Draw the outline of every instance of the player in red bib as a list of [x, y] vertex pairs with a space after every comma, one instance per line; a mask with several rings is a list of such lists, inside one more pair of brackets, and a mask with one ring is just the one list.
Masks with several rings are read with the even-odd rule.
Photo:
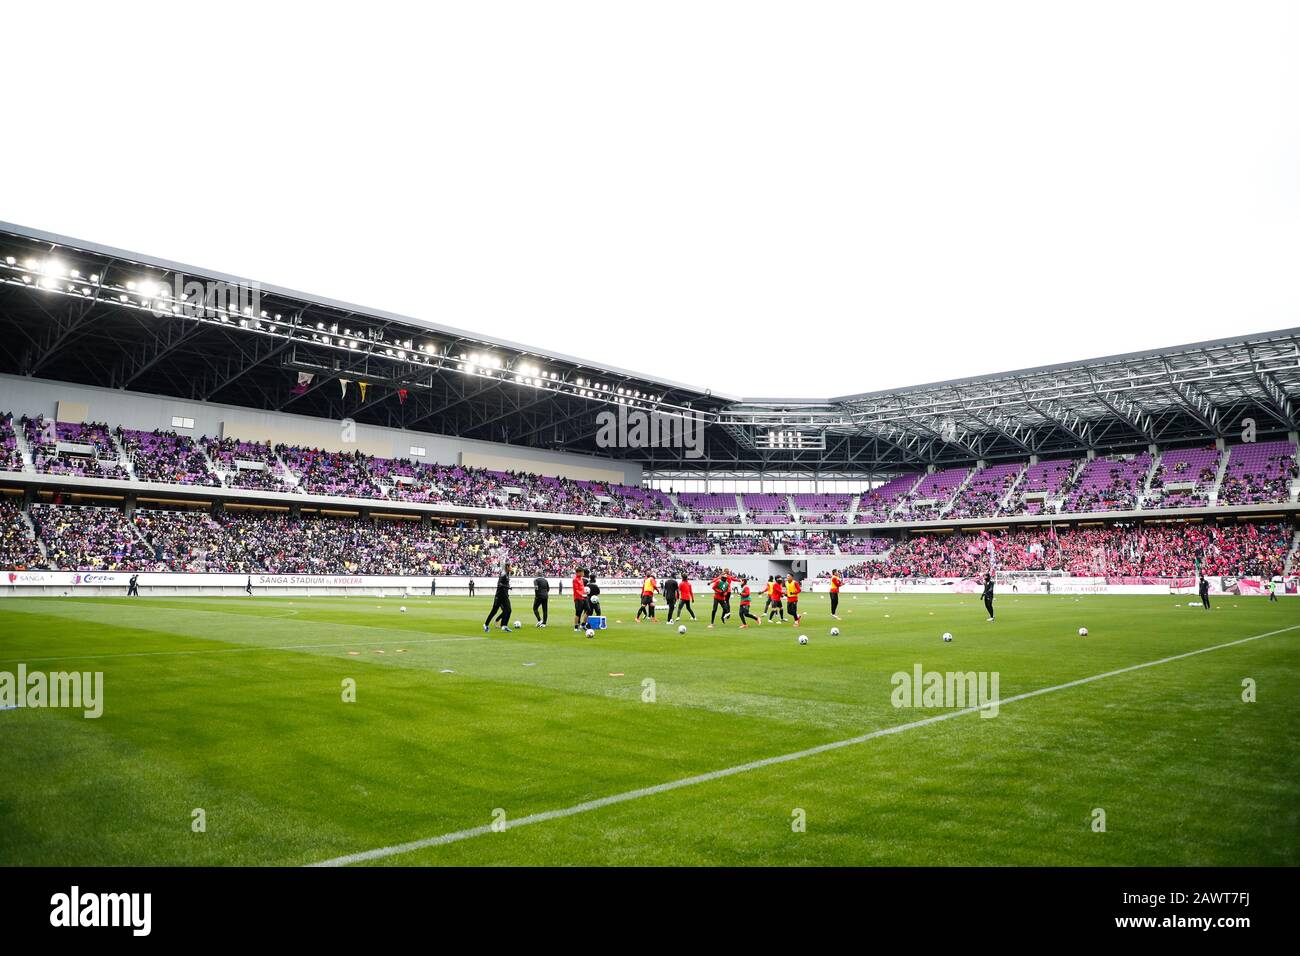
[[729, 604], [732, 579], [728, 571], [724, 570], [721, 574], [714, 578], [711, 584], [714, 599], [711, 614], [710, 623], [708, 627], [712, 628], [720, 609], [722, 613], [722, 622], [725, 624], [730, 615]]
[[773, 616], [779, 613], [781, 621], [784, 623], [785, 619], [785, 614], [783, 602], [784, 598], [784, 582], [778, 575], [773, 582], [771, 596], [771, 606], [767, 615], [769, 623], [772, 620]]
[[689, 613], [693, 621], [697, 619], [692, 607], [693, 597], [693, 588], [686, 574], [682, 573], [678, 590], [678, 598], [675, 617], [680, 620], [683, 611]]
[[588, 599], [588, 590], [585, 578], [587, 573], [584, 568], [578, 568], [572, 581], [572, 588], [575, 611], [574, 632], [580, 631], [591, 609]]

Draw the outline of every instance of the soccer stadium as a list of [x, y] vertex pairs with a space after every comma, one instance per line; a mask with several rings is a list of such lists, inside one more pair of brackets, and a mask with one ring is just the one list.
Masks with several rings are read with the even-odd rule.
[[1300, 328], [821, 399], [740, 396], [66, 236], [0, 223], [0, 753], [0, 863], [11, 865], [1297, 865], [1300, 578], [1297, 526]]

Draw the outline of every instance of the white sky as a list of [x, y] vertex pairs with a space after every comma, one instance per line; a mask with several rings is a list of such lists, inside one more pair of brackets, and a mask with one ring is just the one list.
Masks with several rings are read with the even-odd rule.
[[606, 2], [296, 5], [219, 3], [200, 13], [178, 4], [9, 5], [2, 21], [6, 122], [0, 143], [1, 219], [504, 337], [743, 396], [827, 396], [1300, 325], [1300, 15], [1295, 4], [1242, 2], [941, 3]]

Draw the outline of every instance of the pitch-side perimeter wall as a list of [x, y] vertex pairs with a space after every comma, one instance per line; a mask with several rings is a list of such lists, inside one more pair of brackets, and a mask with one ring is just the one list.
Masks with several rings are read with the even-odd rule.
[[[357, 595], [428, 596], [435, 581], [437, 595], [466, 595], [472, 579], [478, 595], [491, 596], [496, 580], [490, 575], [473, 578], [457, 576], [407, 576], [140, 572], [137, 578], [142, 595], [242, 595], [251, 581], [254, 596]], [[0, 571], [0, 596], [122, 595], [126, 592], [131, 572], [11, 571]], [[1051, 594], [1172, 594], [1196, 596], [1196, 579], [1065, 577], [1051, 579]], [[983, 586], [977, 578], [931, 578], [923, 579], [880, 579], [845, 583], [845, 593], [896, 594], [977, 594]], [[1250, 596], [1267, 594], [1267, 581], [1258, 577], [1210, 577], [1211, 593]], [[603, 593], [626, 594], [639, 592], [641, 579], [599, 578]], [[1045, 582], [1028, 581], [999, 586], [999, 593], [1046, 594]], [[1278, 583], [1278, 596], [1296, 596], [1300, 589], [1300, 577], [1292, 576]], [[515, 576], [512, 593], [521, 598], [532, 594], [532, 577]], [[569, 579], [549, 578], [552, 598], [570, 592]], [[822, 594], [830, 588], [827, 579], [808, 579], [804, 589]]]

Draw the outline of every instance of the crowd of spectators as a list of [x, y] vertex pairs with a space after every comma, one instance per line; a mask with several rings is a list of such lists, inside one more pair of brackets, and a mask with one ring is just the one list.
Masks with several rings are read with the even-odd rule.
[[835, 540], [828, 534], [812, 532], [787, 536], [782, 539], [782, 547], [785, 554], [790, 555], [830, 555], [835, 553]]
[[709, 569], [694, 561], [676, 559], [661, 542], [625, 533], [530, 531], [394, 519], [374, 519], [258, 511], [203, 512], [137, 509], [132, 519], [116, 508], [93, 508], [34, 504], [31, 513], [54, 566], [64, 570], [165, 570], [250, 573], [432, 575], [486, 575], [508, 562], [518, 575], [568, 576], [581, 564], [597, 577], [638, 577], [647, 572], [704, 575]]
[[29, 511], [32, 522], [46, 547], [48, 564], [60, 570], [85, 571], [137, 571], [158, 569], [158, 564], [150, 550], [136, 534], [132, 524], [123, 511], [115, 508], [45, 504], [32, 504]]
[[21, 454], [18, 448], [16, 433], [13, 423], [13, 417], [11, 413], [0, 414], [0, 471], [21, 471], [23, 466]]
[[22, 515], [22, 510], [19, 504], [13, 501], [0, 501], [0, 568], [17, 570], [36, 569], [45, 567], [38, 545]]
[[1060, 570], [1071, 576], [1116, 576], [1183, 577], [1195, 575], [1198, 561], [1203, 575], [1277, 575], [1283, 571], [1293, 532], [1289, 523], [1260, 523], [1160, 525], [1064, 529], [1056, 532], [1026, 531], [917, 535], [897, 544], [883, 561], [867, 562], [852, 569], [857, 577], [965, 577], [982, 575], [991, 568], [1013, 571]]
[[[48, 553], [44, 562], [15, 501], [0, 504], [0, 562], [10, 568], [48, 567], [79, 571], [134, 571], [157, 570], [301, 574], [486, 575], [508, 562], [518, 575], [564, 576], [581, 564], [596, 576], [621, 578], [673, 572], [703, 577], [717, 570], [681, 556], [709, 552], [681, 550], [721, 542], [724, 554], [771, 554], [771, 536], [649, 540], [629, 533], [536, 531], [490, 528], [455, 523], [233, 510], [219, 512], [137, 509], [131, 518], [117, 508], [32, 504], [30, 518]], [[969, 577], [989, 570], [1058, 570], [1073, 576], [1188, 577], [1200, 570], [1207, 575], [1280, 575], [1292, 542], [1293, 526], [1280, 522], [1221, 524], [1115, 525], [1107, 527], [916, 535], [904, 540], [813, 535], [784, 539], [784, 551], [796, 554], [849, 554], [883, 556], [854, 566], [845, 573], [857, 577]]]
[[118, 428], [116, 434], [131, 461], [136, 480], [202, 486], [219, 486], [219, 481], [209, 468], [204, 455], [192, 438], [171, 431], [155, 430], [151, 432]]
[[40, 416], [33, 418], [24, 416], [20, 421], [25, 439], [31, 452], [33, 465], [38, 473], [67, 475], [100, 479], [127, 480], [130, 476], [121, 463], [108, 426], [103, 423], [81, 423], [59, 422]]
[[660, 542], [670, 553], [698, 555], [712, 554], [717, 543], [716, 539], [705, 535], [683, 535], [679, 536], [660, 538]]
[[275, 453], [294, 476], [298, 477], [297, 490], [309, 494], [362, 498], [381, 498], [382, 493], [379, 483], [371, 474], [369, 457], [359, 451], [347, 453], [280, 445], [275, 448]]

